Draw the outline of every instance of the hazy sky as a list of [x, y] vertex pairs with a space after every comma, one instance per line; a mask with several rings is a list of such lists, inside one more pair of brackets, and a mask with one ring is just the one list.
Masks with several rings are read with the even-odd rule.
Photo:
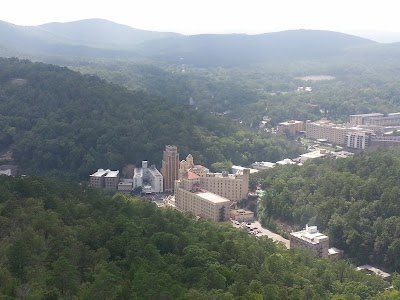
[[301, 0], [229, 0], [120, 0], [107, 1], [102, 0], [9, 0], [2, 3], [0, 10], [0, 20], [6, 21], [19, 25], [36, 25], [51, 22], [62, 22], [90, 18], [102, 18], [128, 25], [135, 28], [163, 31], [173, 31], [187, 34], [202, 33], [257, 33], [290, 29], [322, 29], [347, 32], [351, 31], [370, 30], [400, 32], [399, 1], [389, 0]]

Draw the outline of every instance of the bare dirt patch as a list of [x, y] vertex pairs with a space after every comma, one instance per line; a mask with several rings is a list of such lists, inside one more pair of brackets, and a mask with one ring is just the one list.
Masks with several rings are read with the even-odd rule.
[[308, 75], [310, 76], [296, 77], [296, 79], [298, 79], [306, 81], [321, 81], [332, 80], [336, 79], [336, 77], [328, 75]]

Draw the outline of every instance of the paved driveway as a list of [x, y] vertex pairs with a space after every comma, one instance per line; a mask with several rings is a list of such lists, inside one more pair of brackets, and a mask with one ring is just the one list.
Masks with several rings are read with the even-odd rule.
[[[273, 240], [278, 242], [282, 242], [289, 250], [290, 246], [290, 241], [277, 234], [267, 229], [262, 227], [260, 223], [258, 221], [254, 221], [253, 223], [252, 221], [250, 227], [252, 228], [257, 227], [257, 230], [262, 232], [256, 234], [256, 236], [267, 236]], [[242, 227], [239, 225], [235, 225], [234, 221], [233, 223], [232, 221], [233, 226], [237, 228], [238, 228]]]

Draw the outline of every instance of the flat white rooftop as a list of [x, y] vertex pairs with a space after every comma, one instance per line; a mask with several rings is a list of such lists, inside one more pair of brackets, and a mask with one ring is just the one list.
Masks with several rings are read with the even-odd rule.
[[272, 162], [267, 162], [261, 161], [263, 162], [254, 162], [252, 165], [252, 167], [257, 168], [255, 167], [270, 168], [274, 168], [276, 164]]
[[321, 153], [321, 151], [319, 150], [311, 152], [308, 153], [302, 154], [301, 153], [300, 157], [308, 158], [311, 159], [325, 157], [326, 155], [326, 153]]
[[383, 271], [379, 269], [369, 265], [363, 265], [356, 268], [358, 271], [362, 270], [366, 270], [375, 273], [377, 275], [383, 277], [381, 278], [386, 278], [391, 276], [390, 274]]
[[324, 234], [319, 232], [317, 228], [317, 226], [306, 226], [306, 229], [296, 232], [289, 233], [291, 234], [291, 235], [308, 242], [309, 243], [314, 244], [318, 244], [320, 240], [324, 240], [329, 238], [325, 235]]
[[369, 117], [380, 116], [384, 116], [384, 114], [380, 113], [368, 113], [366, 114], [360, 114], [350, 115], [350, 117]]
[[276, 164], [283, 165], [292, 164], [296, 164], [296, 162], [295, 162], [290, 159], [286, 158], [286, 159], [276, 162]]
[[225, 198], [210, 192], [198, 192], [200, 193], [195, 193], [203, 199], [216, 204], [219, 203], [223, 203], [227, 202], [231, 203], [229, 202], [231, 201]]
[[101, 177], [105, 175], [110, 170], [98, 169], [98, 171], [91, 175], [89, 176], [96, 177]]
[[104, 176], [108, 178], [117, 177], [119, 173], [119, 171], [108, 171], [106, 175]]

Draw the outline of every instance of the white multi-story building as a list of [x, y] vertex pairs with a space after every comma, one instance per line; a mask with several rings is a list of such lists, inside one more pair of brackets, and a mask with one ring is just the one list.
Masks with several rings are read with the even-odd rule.
[[359, 149], [364, 149], [370, 145], [371, 133], [362, 131], [360, 132], [350, 132], [346, 135], [345, 146], [350, 148]]
[[158, 171], [154, 165], [148, 166], [148, 161], [142, 161], [142, 168], [134, 168], [133, 185], [133, 189], [138, 187], [142, 187], [142, 192], [147, 193], [159, 193], [163, 192], [163, 177], [159, 171]]
[[317, 226], [308, 226], [307, 224], [305, 229], [297, 232], [290, 233], [290, 248], [303, 248], [308, 249], [320, 257], [329, 257], [329, 237], [318, 231]]

